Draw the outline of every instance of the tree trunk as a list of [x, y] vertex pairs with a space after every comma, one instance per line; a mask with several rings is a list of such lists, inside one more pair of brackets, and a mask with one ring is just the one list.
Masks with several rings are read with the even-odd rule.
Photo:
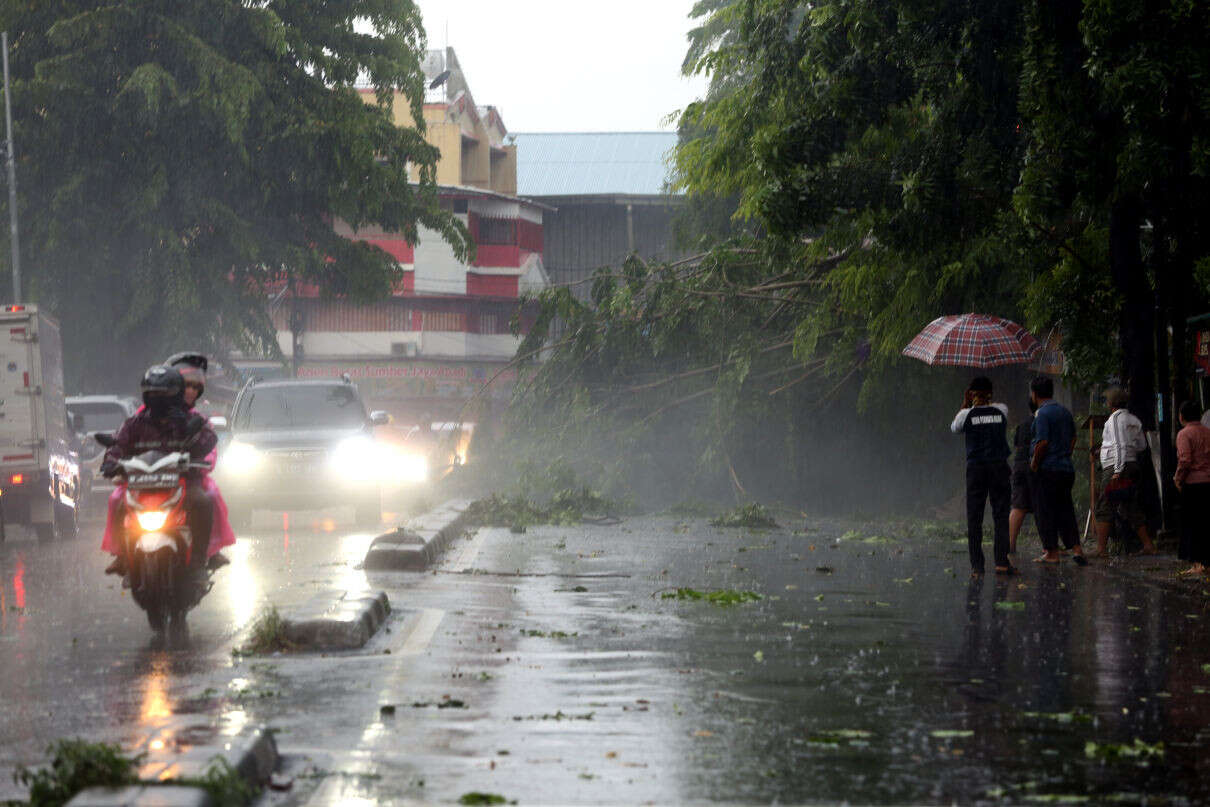
[[1119, 322], [1119, 339], [1122, 355], [1122, 378], [1130, 393], [1130, 409], [1143, 423], [1145, 429], [1152, 430], [1156, 428], [1155, 407], [1154, 297], [1146, 278], [1141, 253], [1139, 235], [1142, 218], [1142, 207], [1138, 198], [1131, 196], [1119, 200], [1111, 207], [1109, 232], [1110, 264], [1114, 282], [1124, 301]]

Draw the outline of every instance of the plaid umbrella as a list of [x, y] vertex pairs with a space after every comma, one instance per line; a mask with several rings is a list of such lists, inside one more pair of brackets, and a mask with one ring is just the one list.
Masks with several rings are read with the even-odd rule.
[[1039, 341], [1021, 326], [1009, 320], [982, 314], [969, 313], [961, 315], [943, 316], [933, 321], [902, 350], [903, 355], [918, 359], [930, 365], [942, 365], [987, 368], [1005, 365], [1028, 363], [1041, 348]]

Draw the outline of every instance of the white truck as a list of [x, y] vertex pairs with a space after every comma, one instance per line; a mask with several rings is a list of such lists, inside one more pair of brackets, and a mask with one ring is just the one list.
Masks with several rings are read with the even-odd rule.
[[80, 474], [64, 398], [61, 343], [58, 323], [29, 303], [0, 306], [0, 541], [6, 527], [16, 524], [31, 526], [40, 540], [75, 536], [78, 524], [77, 504]]

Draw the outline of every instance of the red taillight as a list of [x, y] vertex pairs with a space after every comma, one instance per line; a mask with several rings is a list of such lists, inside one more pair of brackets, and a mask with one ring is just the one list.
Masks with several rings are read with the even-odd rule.
[[20, 473], [10, 475], [9, 482], [12, 485], [21, 485], [24, 483], [25, 479], [24, 475]]
[[21, 312], [25, 311], [26, 306], [22, 305], [9, 305], [5, 307], [5, 311], [10, 312]]

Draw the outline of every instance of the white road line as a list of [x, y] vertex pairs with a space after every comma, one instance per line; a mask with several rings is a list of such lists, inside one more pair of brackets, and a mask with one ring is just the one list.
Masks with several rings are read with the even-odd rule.
[[445, 615], [445, 611], [438, 609], [424, 609], [404, 641], [397, 651], [392, 651], [394, 655], [418, 655], [424, 652], [433, 638], [441, 621]]
[[[445, 614], [445, 610], [424, 608], [400, 645], [392, 649], [392, 655], [386, 658], [420, 655], [428, 648]], [[335, 805], [370, 805], [375, 803], [365, 798], [350, 798], [343, 793], [346, 784], [345, 777], [331, 774], [306, 801], [307, 807], [331, 807]], [[373, 768], [374, 741], [381, 733], [381, 724], [372, 724], [365, 731], [354, 755], [363, 757], [358, 764], [352, 765], [353, 770], [343, 770], [342, 773], [370, 772]], [[385, 657], [369, 657], [379, 659]]]
[[490, 530], [481, 528], [476, 533], [446, 568], [447, 571], [458, 573], [464, 572], [471, 568], [479, 553]]

